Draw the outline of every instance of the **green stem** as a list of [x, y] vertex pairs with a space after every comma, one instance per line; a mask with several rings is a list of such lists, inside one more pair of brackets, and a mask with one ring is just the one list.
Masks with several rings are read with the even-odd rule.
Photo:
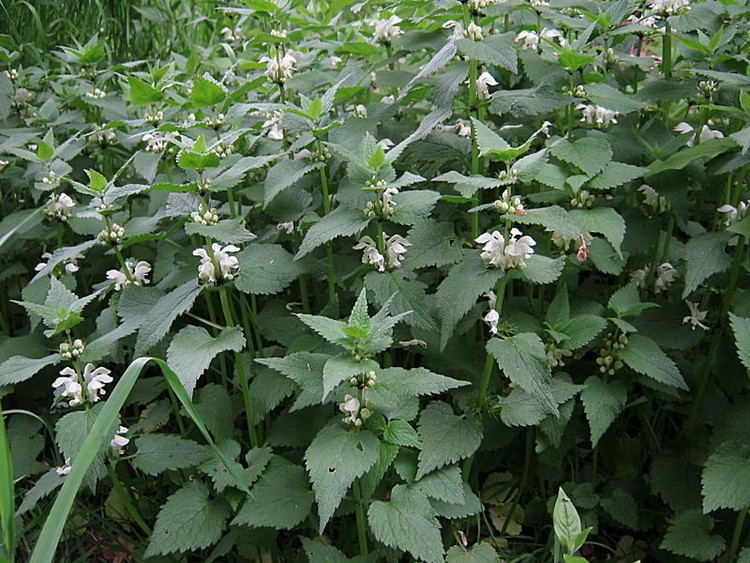
[[675, 224], [674, 215], [670, 214], [668, 221], [667, 229], [665, 238], [664, 247], [661, 258], [661, 263], [666, 263], [669, 259], [670, 250], [673, 234]]
[[726, 561], [735, 561], [741, 535], [746, 517], [748, 512], [748, 508], [745, 508], [738, 513], [729, 551], [729, 557]]
[[356, 508], [356, 518], [360, 556], [365, 556], [369, 553], [366, 531], [366, 525], [364, 505], [362, 493], [361, 483], [359, 479], [356, 479], [353, 485], [353, 492]]
[[667, 18], [665, 21], [665, 27], [662, 46], [662, 67], [664, 79], [669, 80], [671, 79], [672, 71], [672, 47], [671, 24]]
[[[336, 297], [335, 286], [335, 272], [334, 267], [332, 242], [326, 243], [327, 265], [327, 275], [328, 297], [328, 302], [333, 303]], [[328, 215], [331, 210], [330, 194], [327, 176], [327, 164], [319, 169], [319, 173], [321, 188], [323, 203], [322, 201], [324, 215]], [[323, 155], [323, 146], [320, 140], [316, 141], [318, 153]]]
[[122, 270], [125, 275], [128, 282], [133, 283], [134, 280], [132, 274], [127, 266], [126, 262], [120, 250], [116, 245], [113, 248], [114, 253], [117, 258]]
[[[235, 356], [239, 378], [240, 388], [244, 404], [250, 442], [252, 447], [256, 447], [260, 444], [254, 424], [253, 407], [250, 395], [246, 368], [243, 353], [238, 351]], [[228, 326], [235, 326], [235, 322], [231, 310], [227, 293], [226, 287], [220, 285], [219, 290], [220, 299], [225, 321]], [[246, 340], [250, 341], [249, 334]]]
[[518, 492], [502, 526], [501, 535], [505, 535], [505, 534], [517, 507], [524, 492], [528, 479], [534, 442], [534, 427], [526, 428], [526, 438], [524, 462], [521, 479], [519, 486]]
[[227, 190], [227, 196], [230, 213], [231, 217], [233, 218], [237, 217], [238, 212], [236, 202], [235, 204], [234, 196], [231, 186]]
[[110, 464], [106, 464], [106, 470], [112, 482], [114, 491], [117, 496], [125, 508], [128, 514], [139, 527], [147, 536], [151, 535], [152, 531], [141, 515], [126, 488], [124, 487], [116, 473], [116, 469]]

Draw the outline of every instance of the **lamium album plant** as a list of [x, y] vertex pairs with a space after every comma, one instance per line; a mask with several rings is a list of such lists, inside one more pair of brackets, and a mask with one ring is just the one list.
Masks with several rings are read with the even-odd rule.
[[131, 2], [71, 0], [69, 9], [41, 0], [4, 4], [0, 34], [0, 561], [42, 563], [61, 561], [395, 563], [718, 561], [750, 563], [750, 273], [748, 269], [750, 137], [749, 4], [744, 0], [403, 0], [240, 0], [236, 2]]

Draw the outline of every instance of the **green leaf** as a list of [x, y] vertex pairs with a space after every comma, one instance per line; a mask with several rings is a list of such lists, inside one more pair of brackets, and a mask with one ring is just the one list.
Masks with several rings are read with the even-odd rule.
[[581, 521], [578, 512], [570, 499], [560, 486], [553, 511], [553, 522], [555, 535], [562, 546], [564, 546], [568, 554], [572, 554], [579, 548], [578, 539], [582, 531]]
[[[498, 401], [501, 408], [501, 420], [508, 427], [521, 426], [531, 426], [539, 424], [550, 415], [546, 406], [521, 388], [515, 387], [507, 397], [500, 397]], [[557, 405], [564, 404], [577, 394], [584, 387], [572, 383], [568, 377], [563, 374], [552, 379], [551, 386], [552, 395]]]
[[312, 540], [308, 538], [302, 537], [301, 539], [304, 551], [310, 563], [349, 563], [352, 561], [343, 553], [335, 547], [316, 540]]
[[[69, 458], [74, 463], [82, 450], [85, 441], [92, 429], [102, 408], [101, 403], [88, 410], [67, 413], [58, 420], [55, 426], [55, 438], [58, 446], [64, 458]], [[86, 483], [90, 490], [95, 492], [96, 482], [106, 474], [104, 463], [104, 454], [109, 444], [102, 443], [95, 454], [95, 458], [86, 475]], [[114, 421], [107, 430], [110, 440], [114, 434], [118, 421]]]
[[346, 352], [330, 358], [325, 364], [323, 370], [323, 400], [342, 382], [351, 378], [372, 370], [378, 371], [379, 365], [373, 360], [364, 360], [360, 362], [355, 361], [351, 353]]
[[737, 442], [725, 442], [706, 460], [702, 474], [703, 513], [708, 513], [718, 509], [727, 508], [735, 511], [739, 511], [750, 507], [750, 446]]
[[288, 159], [280, 162], [275, 165], [268, 171], [264, 185], [264, 208], [266, 208], [281, 192], [290, 187], [303, 178], [306, 174], [324, 167], [324, 163], [320, 162], [310, 162], [300, 159]]
[[419, 456], [419, 462], [416, 478], [418, 479], [434, 470], [466, 458], [473, 454], [479, 446], [483, 435], [481, 426], [467, 418], [455, 415], [451, 406], [443, 402], [432, 402], [422, 410], [418, 425], [422, 446]]
[[674, 170], [680, 170], [695, 161], [701, 159], [710, 159], [734, 149], [738, 146], [732, 138], [728, 138], [713, 139], [703, 142], [691, 147], [678, 151], [665, 160], [657, 160], [651, 163], [645, 176], [651, 176], [665, 171]]
[[626, 225], [625, 221], [619, 213], [610, 207], [599, 207], [586, 210], [574, 210], [570, 212], [571, 219], [579, 225], [582, 231], [592, 233], [599, 233], [603, 235], [612, 246], [621, 258], [622, 257], [621, 246], [625, 236], [626, 229]]
[[481, 176], [465, 176], [453, 170], [436, 177], [431, 180], [433, 182], [444, 182], [453, 184], [455, 190], [465, 197], [470, 197], [479, 190], [486, 190], [496, 188], [503, 185], [503, 181], [496, 178], [492, 178]]
[[700, 286], [703, 282], [713, 275], [729, 269], [731, 264], [729, 256], [723, 251], [731, 234], [724, 232], [717, 233], [706, 233], [690, 238], [685, 247], [685, 257], [687, 264], [687, 270], [685, 276], [685, 285], [682, 296], [684, 299]]
[[750, 371], [750, 319], [738, 316], [730, 312], [729, 314], [730, 322], [735, 339], [738, 356], [746, 370]]
[[602, 171], [612, 158], [612, 150], [608, 142], [603, 138], [586, 137], [572, 142], [566, 139], [562, 139], [550, 146], [549, 149], [552, 155], [561, 160], [574, 165], [590, 177]]
[[426, 495], [422, 492], [411, 490], [403, 485], [398, 485], [392, 489], [389, 501], [376, 501], [371, 504], [368, 513], [368, 521], [372, 532], [376, 539], [387, 546], [406, 551], [419, 560], [429, 563], [442, 563], [444, 559], [440, 526], [436, 518], [435, 513]]
[[184, 469], [198, 465], [206, 460], [210, 454], [209, 448], [191, 440], [183, 438], [177, 435], [163, 434], [146, 434], [138, 437], [135, 441], [137, 453], [133, 461], [133, 465], [148, 475], [157, 475], [168, 470]]
[[[403, 225], [413, 225], [427, 218], [430, 214], [433, 208], [442, 195], [438, 192], [427, 190], [412, 190], [399, 193], [394, 196], [395, 209], [390, 219], [392, 222]], [[410, 258], [407, 253], [406, 259]]]
[[301, 392], [291, 409], [293, 411], [307, 406], [321, 404], [323, 392], [322, 374], [323, 366], [330, 356], [326, 354], [320, 354], [305, 352], [297, 352], [282, 358], [268, 358], [256, 359], [256, 361], [277, 371], [292, 380], [301, 388]]
[[303, 268], [300, 263], [295, 261], [293, 256], [280, 245], [259, 243], [253, 243], [236, 255], [240, 264], [239, 275], [235, 281], [235, 286], [242, 292], [258, 295], [267, 295], [281, 292], [303, 273]]
[[514, 118], [531, 117], [556, 110], [566, 106], [576, 99], [550, 91], [545, 85], [535, 88], [512, 90], [500, 90], [492, 94], [490, 105], [490, 111], [496, 115], [512, 114]]
[[456, 43], [458, 50], [471, 59], [476, 60], [489, 65], [498, 66], [507, 70], [514, 74], [517, 74], [517, 50], [514, 44], [514, 34], [510, 33], [493, 34], [479, 41], [475, 41], [468, 39], [459, 39]]
[[549, 414], [558, 414], [557, 403], [554, 399], [550, 385], [551, 374], [543, 342], [535, 333], [521, 333], [509, 338], [492, 338], [486, 345], [487, 352], [491, 354], [509, 379], [540, 402], [547, 410]]
[[438, 287], [436, 297], [438, 315], [441, 321], [441, 350], [445, 347], [459, 322], [471, 309], [479, 296], [495, 287], [496, 283], [503, 274], [500, 270], [486, 268], [477, 254], [471, 253], [462, 262], [454, 266]]
[[620, 318], [637, 315], [641, 313], [642, 311], [653, 307], [658, 307], [653, 303], [641, 302], [635, 282], [624, 286], [613, 293], [608, 302], [608, 307]]
[[555, 326], [555, 331], [567, 336], [563, 342], [564, 346], [572, 351], [584, 346], [593, 340], [600, 332], [606, 328], [607, 322], [604, 318], [593, 315], [579, 315]]
[[379, 460], [379, 440], [368, 430], [348, 431], [337, 423], [324, 427], [317, 435], [305, 452], [306, 467], [310, 475], [320, 518], [319, 529], [321, 533], [353, 482], [365, 473]]
[[375, 293], [377, 304], [381, 306], [390, 298], [390, 310], [392, 314], [410, 313], [405, 319], [405, 323], [413, 327], [435, 333], [440, 331], [433, 317], [432, 310], [427, 302], [426, 285], [419, 281], [404, 278], [399, 271], [393, 272], [369, 272], [364, 279], [365, 287]]
[[245, 227], [244, 222], [241, 218], [233, 218], [231, 219], [224, 219], [213, 225], [206, 225], [194, 222], [187, 222], [185, 225], [185, 230], [188, 235], [196, 234], [213, 239], [228, 244], [238, 244], [250, 241], [257, 237]]
[[212, 359], [220, 353], [229, 350], [240, 352], [245, 344], [245, 339], [241, 330], [236, 327], [228, 327], [222, 330], [216, 337], [212, 337], [205, 328], [193, 326], [186, 326], [175, 335], [167, 351], [167, 362], [175, 372], [191, 398], [193, 391], [199, 378], [209, 366]]
[[461, 504], [465, 502], [464, 485], [460, 469], [458, 465], [450, 465], [431, 472], [412, 484], [410, 488], [423, 492], [430, 498], [453, 504]]
[[355, 235], [364, 229], [369, 222], [360, 209], [347, 208], [342, 206], [337, 208], [309, 228], [295, 257], [296, 261], [308, 254], [316, 248], [338, 237]]
[[688, 386], [675, 364], [659, 347], [651, 338], [638, 334], [629, 335], [628, 344], [619, 353], [620, 358], [632, 369], [638, 373], [645, 375], [663, 384], [683, 390], [688, 390]]
[[464, 501], [460, 503], [447, 503], [443, 501], [431, 498], [430, 503], [439, 516], [448, 519], [462, 519], [477, 515], [483, 511], [483, 507], [481, 501], [473, 492], [468, 484], [463, 482], [464, 492]]
[[507, 214], [503, 217], [519, 224], [526, 224], [541, 225], [548, 231], [556, 231], [569, 238], [576, 239], [580, 236], [582, 230], [572, 213], [559, 206], [554, 205], [541, 208], [530, 209], [525, 213], [520, 215], [514, 214]]
[[194, 278], [159, 299], [143, 320], [138, 333], [135, 349], [135, 355], [138, 356], [144, 353], [159, 342], [168, 332], [175, 319], [182, 314], [189, 311], [202, 288]]
[[36, 155], [40, 161], [46, 162], [50, 161], [54, 158], [55, 154], [55, 149], [53, 145], [44, 141], [39, 141], [37, 148]]
[[302, 522], [309, 514], [313, 500], [313, 494], [309, 487], [308, 479], [304, 469], [277, 456], [270, 463], [260, 479], [253, 487], [245, 503], [232, 523], [236, 525], [243, 525], [253, 527], [269, 527], [279, 530], [293, 528]]
[[226, 94], [225, 88], [214, 80], [204, 77], [195, 77], [193, 80], [193, 86], [190, 93], [190, 100], [193, 106], [200, 108], [219, 104], [224, 101]]
[[637, 111], [643, 107], [643, 103], [605, 83], [595, 83], [593, 84], [587, 84], [585, 88], [586, 92], [586, 97], [595, 104], [625, 114]]
[[446, 563], [499, 563], [501, 560], [493, 547], [488, 542], [482, 542], [473, 546], [468, 550], [461, 546], [457, 545], [450, 548], [446, 554]]
[[407, 238], [412, 244], [408, 251], [408, 265], [410, 269], [417, 269], [432, 266], [444, 266], [456, 263], [462, 259], [461, 245], [454, 232], [454, 225], [448, 222], [436, 223], [430, 220], [418, 222], [409, 230]]
[[190, 481], [169, 497], [167, 501], [160, 509], [154, 529], [144, 556], [148, 558], [154, 556], [202, 549], [211, 546], [220, 540], [230, 513], [230, 506], [222, 499], [210, 500], [208, 486], [198, 481]]
[[128, 81], [130, 89], [130, 98], [133, 103], [137, 105], [144, 105], [153, 103], [159, 101], [163, 96], [162, 92], [132, 75], [128, 77]]
[[403, 420], [396, 419], [388, 422], [383, 434], [383, 439], [388, 442], [400, 446], [417, 448], [421, 448], [421, 440], [416, 430], [407, 422]]
[[592, 447], [596, 447], [597, 443], [609, 427], [623, 410], [627, 401], [627, 389], [624, 384], [618, 381], [606, 382], [595, 376], [591, 376], [585, 382], [585, 388], [580, 395], [586, 416], [590, 426]]
[[46, 367], [51, 365], [55, 365], [60, 362], [61, 358], [59, 354], [55, 353], [38, 359], [27, 358], [23, 356], [12, 356], [0, 365], [0, 387], [17, 383], [27, 380]]
[[714, 526], [714, 521], [710, 516], [702, 514], [700, 510], [695, 509], [683, 512], [676, 516], [666, 533], [659, 547], [672, 553], [701, 561], [715, 561], [725, 549], [726, 545], [723, 537], [711, 534]]
[[[538, 254], [535, 254], [526, 259], [526, 266], [523, 270], [519, 270], [521, 276], [530, 282], [536, 284], [550, 284], [556, 281], [560, 276], [565, 264], [565, 257], [552, 258]], [[513, 272], [507, 275], [513, 275], [517, 272]]]
[[616, 188], [638, 178], [641, 178], [649, 169], [620, 162], [609, 162], [600, 173], [589, 182], [588, 187], [595, 190], [604, 190]]

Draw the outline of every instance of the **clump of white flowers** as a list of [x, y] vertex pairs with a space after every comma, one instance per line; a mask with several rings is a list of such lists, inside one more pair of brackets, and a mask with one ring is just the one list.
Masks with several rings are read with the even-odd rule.
[[70, 196], [65, 193], [62, 193], [58, 195], [53, 194], [51, 195], [45, 208], [45, 213], [48, 217], [60, 220], [64, 222], [68, 220], [71, 215], [76, 203]]
[[517, 195], [511, 195], [509, 188], [503, 191], [501, 199], [496, 200], [493, 204], [497, 210], [503, 213], [510, 213], [520, 215], [522, 215], [526, 213], [521, 197]]
[[484, 245], [480, 256], [484, 262], [502, 270], [515, 268], [523, 270], [526, 266], [526, 260], [533, 255], [536, 242], [530, 235], [524, 235], [518, 228], [513, 228], [507, 241], [499, 231], [487, 232], [479, 236], [475, 241], [480, 244]]
[[284, 130], [283, 132], [282, 122], [284, 114], [283, 111], [274, 111], [264, 122], [262, 125], [263, 130], [267, 128], [266, 136], [270, 139], [275, 140], [283, 140], [284, 136]]
[[390, 218], [395, 211], [396, 203], [393, 198], [399, 193], [398, 188], [394, 187], [382, 188], [387, 184], [381, 180], [376, 183], [373, 187], [377, 188], [381, 188], [375, 201], [369, 201], [363, 211], [368, 218], [379, 218], [385, 220]]
[[616, 118], [619, 112], [594, 104], [577, 104], [576, 109], [582, 110], [582, 117], [580, 121], [598, 127], [606, 127], [617, 122]]
[[[724, 137], [723, 133], [721, 131], [712, 129], [707, 125], [703, 125], [699, 134], [698, 137], [699, 142], [701, 143], [715, 139], [720, 139]], [[679, 122], [672, 130], [681, 134], [694, 134], [694, 129], [688, 122]], [[694, 136], [687, 141], [686, 146], [692, 146], [696, 143]]]
[[294, 233], [295, 227], [293, 220], [286, 222], [278, 223], [276, 227], [278, 231], [283, 232], [290, 235]]
[[278, 84], [282, 83], [291, 78], [296, 68], [297, 60], [289, 51], [281, 57], [277, 56], [271, 57], [265, 56], [261, 58], [259, 62], [266, 64], [266, 68], [265, 75], [269, 80]]
[[71, 459], [67, 456], [64, 461], [64, 465], [59, 467], [55, 468], [55, 471], [57, 475], [62, 477], [67, 476], [70, 472], [72, 468], [71, 463]]
[[394, 14], [387, 19], [383, 20], [375, 20], [371, 22], [374, 29], [373, 34], [373, 39], [386, 44], [390, 43], [396, 38], [404, 34], [399, 25], [404, 20]]
[[146, 143], [145, 151], [150, 152], [162, 152], [169, 147], [169, 145], [177, 140], [177, 132], [171, 131], [164, 132], [154, 131], [144, 134], [141, 138], [142, 141]]
[[644, 205], [654, 212], [658, 213], [662, 213], [670, 208], [670, 204], [666, 198], [658, 193], [654, 188], [646, 184], [642, 184], [637, 190], [642, 193], [644, 200]]
[[351, 114], [355, 117], [363, 119], [368, 117], [368, 111], [366, 107], [362, 104], [358, 104], [349, 110]]
[[59, 182], [59, 176], [55, 171], [51, 170], [41, 179], [42, 183], [50, 187], [56, 186]]
[[[63, 261], [65, 271], [70, 274], [76, 273], [79, 269], [77, 264], [77, 260], [82, 258], [81, 254]], [[35, 271], [38, 272], [42, 270], [48, 266], [49, 260], [53, 257], [52, 253], [48, 252], [44, 252], [41, 256], [42, 261], [38, 263], [35, 267]]]
[[466, 34], [471, 40], [478, 41], [482, 40], [483, 36], [482, 28], [473, 22], [471, 22], [466, 29]]
[[447, 125], [439, 124], [434, 128], [438, 131], [453, 132], [460, 137], [468, 138], [471, 134], [471, 128], [468, 122], [459, 119], [455, 124], [451, 125]]
[[91, 99], [101, 99], [105, 97], [106, 96], [106, 92], [98, 88], [94, 88], [93, 90], [85, 93], [85, 96]]
[[110, 447], [115, 454], [121, 455], [125, 446], [130, 442], [130, 439], [126, 437], [126, 435], [129, 429], [126, 427], [120, 425], [114, 435], [110, 442]]
[[562, 48], [567, 44], [566, 40], [563, 34], [560, 30], [548, 28], [544, 27], [542, 30], [539, 37], [544, 40], [558, 43]]
[[101, 231], [96, 237], [100, 244], [105, 245], [116, 245], [121, 243], [124, 237], [125, 231], [123, 227], [116, 223], [113, 223]]
[[200, 248], [193, 251], [193, 255], [201, 258], [198, 270], [198, 276], [200, 281], [205, 283], [216, 284], [222, 281], [230, 281], [234, 279], [238, 273], [240, 266], [237, 257], [233, 256], [233, 253], [238, 252], [239, 248], [231, 244], [223, 247], [213, 242], [210, 255], [204, 248]]
[[484, 295], [488, 300], [488, 304], [489, 308], [488, 312], [484, 315], [483, 320], [489, 327], [490, 333], [493, 335], [497, 335], [498, 331], [498, 324], [500, 319], [500, 315], [496, 308], [497, 297], [493, 291], [489, 291]]
[[59, 353], [62, 358], [69, 361], [76, 359], [82, 354], [85, 348], [84, 342], [80, 339], [76, 339], [71, 342], [62, 342], [59, 346]]
[[690, 302], [686, 302], [689, 310], [690, 314], [684, 317], [682, 321], [683, 325], [688, 323], [691, 325], [691, 329], [694, 330], [698, 327], [705, 331], [707, 331], [711, 328], [703, 322], [707, 318], [708, 311], [699, 311], [699, 303]]
[[649, 0], [649, 8], [655, 11], [661, 12], [669, 14], [673, 14], [685, 8], [689, 9], [690, 0]]
[[671, 263], [666, 262], [659, 265], [656, 270], [657, 276], [654, 285], [654, 290], [657, 294], [669, 289], [677, 277], [678, 276], [678, 272]]
[[373, 413], [370, 403], [366, 401], [364, 407], [357, 398], [349, 394], [345, 394], [343, 402], [339, 404], [339, 410], [346, 415], [341, 420], [346, 424], [350, 424], [356, 427], [360, 427], [363, 423], [363, 421], [368, 419]]
[[244, 30], [239, 26], [234, 28], [226, 27], [222, 28], [221, 31], [224, 41], [229, 42], [241, 41], [244, 37]]
[[0, 160], [0, 172], [1, 172], [9, 165], [9, 161], [4, 160]]
[[151, 265], [146, 261], [137, 261], [132, 258], [128, 258], [125, 262], [125, 266], [127, 272], [119, 270], [111, 269], [106, 272], [106, 276], [107, 280], [113, 281], [115, 285], [114, 287], [115, 291], [119, 291], [127, 285], [132, 284], [138, 286], [148, 285], [150, 281], [148, 276], [152, 269]]
[[144, 115], [144, 120], [149, 123], [156, 125], [160, 123], [164, 118], [164, 114], [162, 110], [158, 110], [153, 113], [147, 111]]
[[489, 72], [485, 71], [476, 79], [476, 89], [478, 98], [482, 100], [488, 99], [490, 95], [489, 88], [491, 86], [496, 86], [499, 84], [496, 80]]
[[17, 69], [13, 68], [4, 71], [4, 75], [12, 81], [14, 81], [18, 79], [19, 74]]
[[70, 367], [63, 368], [60, 372], [61, 377], [56, 378], [52, 384], [54, 392], [54, 405], [62, 407], [72, 407], [87, 403], [92, 404], [98, 402], [102, 396], [106, 394], [105, 385], [113, 381], [109, 369], [102, 367], [95, 367], [92, 363], [87, 363], [82, 374]]
[[729, 204], [724, 204], [716, 210], [725, 215], [724, 226], [731, 226], [746, 215], [748, 210], [749, 205], [748, 202], [742, 201], [736, 207]]
[[537, 50], [539, 45], [539, 35], [534, 31], [528, 30], [524, 30], [517, 34], [514, 41], [521, 44], [522, 49], [528, 49]]
[[191, 212], [191, 218], [193, 222], [203, 225], [214, 225], [218, 223], [219, 219], [218, 211], [214, 208], [209, 208], [205, 203], [200, 203], [197, 211]]
[[699, 82], [698, 89], [707, 99], [711, 99], [717, 92], [719, 87], [717, 82], [714, 80], [704, 80]]
[[400, 267], [411, 243], [405, 238], [400, 235], [393, 235], [389, 237], [386, 233], [383, 233], [383, 241], [385, 248], [385, 255], [379, 251], [376, 243], [370, 236], [363, 236], [352, 249], [362, 251], [362, 263], [375, 266], [377, 270], [383, 272], [387, 269], [395, 269]]

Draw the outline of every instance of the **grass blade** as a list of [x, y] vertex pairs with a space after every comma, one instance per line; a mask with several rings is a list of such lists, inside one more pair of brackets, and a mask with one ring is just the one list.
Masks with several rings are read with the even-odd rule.
[[5, 553], [0, 555], [3, 561], [13, 562], [15, 550], [15, 497], [12, 462], [2, 406], [0, 404], [0, 524], [2, 528], [2, 540]]
[[195, 409], [178, 377], [163, 360], [144, 357], [133, 361], [119, 380], [96, 420], [80, 451], [73, 462], [72, 466], [46, 520], [31, 557], [30, 563], [52, 563], [67, 518], [88, 469], [95, 459], [103, 443], [112, 438], [108, 433], [146, 364], [152, 361], [159, 367], [168, 384], [193, 422], [224, 464], [240, 489], [249, 494], [249, 489], [235, 467], [218, 448], [211, 437], [205, 424]]

